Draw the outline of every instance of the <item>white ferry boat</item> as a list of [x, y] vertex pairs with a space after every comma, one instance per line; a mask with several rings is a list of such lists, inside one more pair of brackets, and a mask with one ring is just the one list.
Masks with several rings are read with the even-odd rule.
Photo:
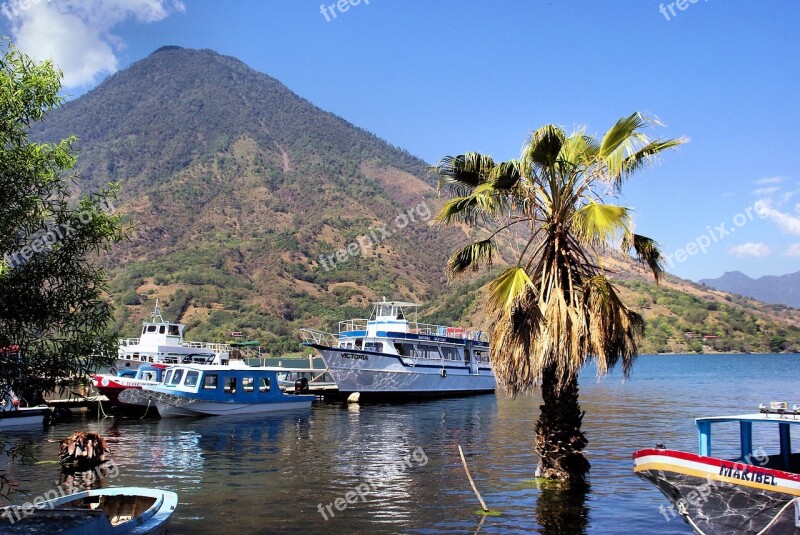
[[224, 343], [217, 343], [184, 341], [184, 324], [165, 321], [156, 302], [150, 321], [143, 322], [141, 337], [137, 338], [120, 339], [114, 374], [119, 370], [131, 369], [135, 370], [144, 363], [151, 364], [155, 363], [166, 364], [227, 364], [230, 357], [231, 347]]
[[462, 328], [418, 323], [417, 315], [418, 304], [396, 301], [374, 303], [371, 319], [355, 319], [340, 322], [338, 335], [310, 329], [302, 329], [304, 344], [317, 350], [321, 355], [341, 394], [347, 395], [358, 392], [362, 398], [390, 397], [394, 396], [425, 397], [487, 393], [495, 392], [496, 380], [490, 364], [489, 345], [480, 331], [473, 331]]

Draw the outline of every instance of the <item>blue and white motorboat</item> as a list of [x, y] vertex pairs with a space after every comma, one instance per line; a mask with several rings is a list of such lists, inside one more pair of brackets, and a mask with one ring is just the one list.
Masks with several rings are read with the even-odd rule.
[[207, 416], [253, 414], [285, 410], [310, 408], [315, 396], [285, 393], [281, 388], [277, 374], [293, 370], [276, 367], [252, 367], [234, 360], [230, 365], [182, 365], [170, 367], [165, 373], [163, 382], [157, 385], [146, 384], [142, 386], [142, 393], [154, 401], [161, 417], [190, 416]]
[[[800, 454], [792, 449], [791, 430], [800, 427], [800, 406], [796, 405], [790, 410], [787, 402], [772, 402], [769, 408], [763, 403], [758, 413], [696, 419], [699, 442], [699, 454], [667, 449], [662, 446], [637, 451], [633, 454], [634, 472], [657, 487], [671, 503], [668, 507], [661, 505], [658, 509], [667, 521], [679, 516], [700, 535], [775, 535], [800, 533]], [[737, 455], [721, 458], [712, 454], [712, 425], [715, 429], [727, 427], [738, 443]], [[733, 441], [714, 432], [714, 443], [719, 442], [721, 450]], [[758, 441], [754, 441], [754, 427], [759, 427]]]
[[170, 518], [178, 504], [177, 493], [162, 490], [136, 487], [108, 488], [90, 490], [62, 496], [60, 487], [44, 493], [41, 497], [21, 506], [9, 506], [0, 508], [0, 534], [57, 533], [61, 535], [159, 535], [166, 532]]
[[382, 301], [375, 304], [370, 319], [354, 319], [340, 322], [338, 335], [311, 329], [301, 329], [305, 345], [316, 349], [321, 355], [341, 394], [347, 395], [358, 392], [361, 398], [406, 397], [431, 397], [495, 392], [496, 379], [490, 363], [489, 345], [482, 332], [462, 328], [418, 323], [417, 317], [418, 304], [398, 301]]

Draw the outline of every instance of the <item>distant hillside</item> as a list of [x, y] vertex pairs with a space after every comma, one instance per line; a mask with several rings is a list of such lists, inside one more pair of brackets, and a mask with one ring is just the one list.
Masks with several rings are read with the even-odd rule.
[[731, 271], [716, 279], [703, 279], [698, 282], [717, 289], [753, 298], [767, 303], [782, 304], [800, 308], [800, 271], [780, 276], [765, 276], [754, 279], [738, 271]]
[[[187, 323], [189, 339], [228, 340], [233, 330], [260, 341], [273, 353], [298, 350], [298, 329], [306, 325], [335, 331], [338, 320], [367, 315], [370, 302], [384, 297], [414, 300], [427, 305], [423, 312], [429, 321], [462, 322], [487, 329], [481, 298], [491, 274], [479, 274], [476, 278], [449, 284], [442, 273], [447, 257], [468, 239], [461, 229], [432, 226], [429, 218], [441, 204], [425, 162], [299, 97], [274, 78], [256, 72], [238, 60], [209, 51], [165, 47], [104, 81], [99, 87], [54, 112], [33, 133], [37, 139], [52, 141], [76, 134], [82, 188], [93, 190], [112, 180], [123, 183], [119, 207], [136, 226], [133, 238], [102, 257], [111, 274], [110, 289], [118, 313], [119, 334], [132, 337], [159, 298], [165, 318]], [[800, 316], [677, 280], [655, 288], [632, 263], [612, 262], [627, 301], [647, 315], [649, 328], [643, 351], [738, 350], [758, 351], [800, 348]], [[713, 344], [685, 336], [686, 330], [720, 337]]]

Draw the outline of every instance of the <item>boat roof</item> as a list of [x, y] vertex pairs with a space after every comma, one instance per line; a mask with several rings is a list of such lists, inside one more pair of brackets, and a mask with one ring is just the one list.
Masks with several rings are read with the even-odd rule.
[[386, 305], [404, 307], [420, 307], [421, 305], [416, 303], [399, 301], [379, 301], [371, 303], [375, 306], [382, 305]]
[[175, 369], [180, 368], [201, 371], [265, 371], [288, 372], [323, 372], [327, 370], [320, 368], [294, 368], [275, 366], [259, 366], [237, 365], [211, 364], [194, 364], [189, 363], [172, 365], [167, 369]]
[[796, 414], [792, 411], [787, 411], [781, 415], [774, 412], [764, 413], [758, 413], [738, 415], [697, 418], [695, 421], [696, 423], [707, 422], [711, 423], [741, 421], [762, 422], [796, 424], [800, 424], [800, 414]]

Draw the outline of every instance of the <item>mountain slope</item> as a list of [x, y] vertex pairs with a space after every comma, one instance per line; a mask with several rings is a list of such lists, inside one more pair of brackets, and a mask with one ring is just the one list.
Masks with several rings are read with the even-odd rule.
[[298, 97], [277, 80], [254, 71], [237, 60], [211, 52], [166, 47], [109, 78], [91, 92], [53, 112], [34, 137], [49, 141], [76, 134], [82, 187], [93, 190], [112, 180], [123, 183], [120, 204], [137, 227], [132, 240], [102, 259], [113, 270], [112, 292], [121, 309], [120, 322], [124, 334], [133, 334], [157, 296], [168, 303], [172, 320], [179, 316], [196, 330], [192, 335], [226, 338], [233, 329], [262, 338], [276, 350], [296, 347], [294, 330], [297, 318], [330, 323], [341, 313], [340, 306], [352, 306], [348, 314], [363, 315], [368, 301], [398, 295], [424, 300], [437, 297], [444, 285], [442, 270], [449, 249], [438, 244], [462, 242], [466, 237], [456, 229], [431, 229], [430, 215], [439, 205], [424, 162]]
[[731, 271], [716, 279], [701, 279], [700, 283], [717, 289], [750, 297], [767, 303], [782, 304], [800, 308], [800, 271], [780, 276], [765, 276], [755, 279], [737, 271]]
[[[255, 72], [238, 60], [209, 51], [164, 47], [54, 112], [32, 134], [41, 141], [78, 135], [80, 186], [91, 191], [113, 180], [123, 184], [119, 207], [136, 227], [131, 239], [100, 259], [111, 271], [110, 291], [118, 309], [119, 334], [133, 337], [158, 298], [167, 319], [187, 322], [190, 339], [227, 340], [233, 330], [259, 340], [272, 352], [297, 351], [299, 327], [306, 325], [335, 331], [338, 320], [365, 316], [371, 301], [396, 297], [426, 303], [425, 313], [430, 321], [463, 322], [488, 330], [481, 303], [490, 274], [448, 285], [442, 273], [448, 256], [468, 238], [462, 230], [431, 225], [431, 216], [441, 204], [426, 163], [302, 99], [272, 77]], [[656, 288], [637, 265], [609, 259], [626, 301], [644, 313], [651, 327], [643, 351], [759, 350], [800, 348], [800, 316], [673, 279]], [[725, 340], [704, 345], [686, 337], [685, 331], [725, 334]]]

